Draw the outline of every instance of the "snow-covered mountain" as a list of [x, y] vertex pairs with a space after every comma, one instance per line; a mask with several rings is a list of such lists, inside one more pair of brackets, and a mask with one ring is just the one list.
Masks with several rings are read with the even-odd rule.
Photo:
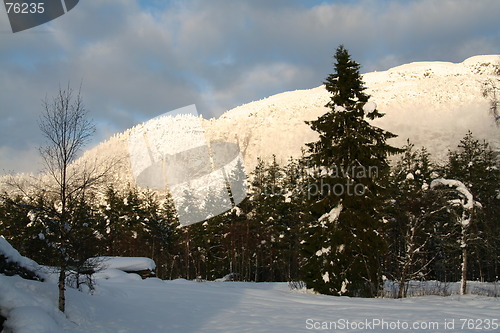
[[[500, 144], [500, 128], [495, 125], [490, 110], [490, 99], [482, 95], [487, 82], [496, 83], [496, 87], [500, 90], [500, 77], [498, 70], [500, 63], [500, 55], [475, 56], [459, 64], [440, 62], [419, 62], [396, 67], [386, 71], [368, 73], [363, 76], [371, 100], [386, 116], [376, 121], [376, 125], [399, 135], [392, 143], [401, 147], [408, 137], [417, 147], [426, 146], [435, 158], [443, 158], [449, 148], [454, 148], [467, 131], [471, 130], [476, 137], [486, 139], [498, 148]], [[206, 126], [210, 139], [238, 142], [243, 152], [247, 166], [254, 166], [257, 157], [269, 158], [272, 154], [276, 154], [278, 161], [285, 161], [291, 156], [299, 156], [304, 143], [314, 141], [317, 135], [303, 121], [315, 119], [327, 110], [324, 106], [330, 98], [327, 91], [322, 86], [312, 89], [282, 93], [262, 100], [241, 106], [227, 112], [218, 119], [207, 121]]]
[[[435, 62], [418, 62], [400, 66], [381, 72], [368, 73], [363, 76], [368, 92], [380, 111], [386, 114], [383, 118], [376, 120], [374, 124], [398, 135], [391, 144], [398, 146], [403, 146], [408, 138], [418, 147], [426, 146], [435, 159], [445, 158], [448, 149], [456, 147], [460, 140], [469, 130], [478, 138], [488, 140], [495, 149], [500, 149], [500, 129], [495, 123], [490, 107], [493, 94], [483, 94], [486, 88], [497, 87], [497, 96], [500, 96], [500, 55], [484, 55], [470, 58], [461, 63]], [[278, 162], [284, 163], [291, 157], [299, 157], [305, 143], [316, 140], [316, 134], [303, 121], [315, 119], [326, 111], [325, 105], [330, 98], [323, 86], [311, 89], [286, 92], [240, 106], [228, 111], [217, 119], [201, 120], [207, 141], [221, 141], [238, 143], [248, 172], [254, 168], [258, 157], [268, 159], [275, 153]], [[84, 158], [99, 156], [121, 156], [125, 162], [115, 176], [132, 181], [129, 163], [129, 138], [134, 129], [130, 129], [113, 137], [86, 153]], [[162, 118], [156, 118], [138, 127], [157, 128], [162, 126]], [[153, 136], [149, 141], [156, 141]]]

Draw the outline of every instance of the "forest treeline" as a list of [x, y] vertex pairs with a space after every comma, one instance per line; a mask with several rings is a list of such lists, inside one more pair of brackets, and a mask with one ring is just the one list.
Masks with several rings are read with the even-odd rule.
[[[308, 197], [310, 169], [298, 160], [291, 160], [283, 167], [274, 160], [267, 162], [260, 160], [248, 180], [248, 198], [230, 211], [201, 223], [181, 227], [176, 218], [176, 212], [170, 197], [150, 191], [141, 191], [131, 186], [125, 191], [118, 191], [110, 183], [105, 192], [99, 195], [91, 194], [70, 211], [80, 223], [72, 234], [70, 250], [80, 263], [91, 257], [104, 255], [117, 256], [146, 256], [154, 259], [157, 264], [157, 276], [164, 279], [193, 278], [212, 280], [232, 273], [235, 279], [250, 281], [296, 281], [302, 278], [301, 268], [311, 254], [302, 246], [312, 221]], [[481, 142], [468, 133], [455, 150], [449, 152], [447, 164], [435, 165], [425, 148], [417, 149], [409, 142], [393, 168], [387, 185], [390, 195], [379, 209], [384, 212], [384, 223], [381, 230], [385, 244], [384, 255], [380, 264], [384, 275], [389, 279], [399, 281], [403, 274], [412, 279], [434, 279], [442, 281], [458, 281], [460, 277], [460, 226], [456, 224], [453, 208], [449, 206], [443, 192], [428, 189], [432, 179], [438, 177], [459, 179], [468, 186], [482, 208], [478, 209], [473, 219], [468, 280], [494, 281], [498, 279], [500, 260], [500, 207], [497, 189], [500, 177], [494, 153], [486, 142]], [[24, 255], [46, 265], [57, 265], [56, 247], [47, 252], [47, 241], [51, 236], [52, 217], [45, 211], [44, 192], [29, 199], [21, 196], [11, 197], [5, 193], [0, 202], [0, 233]]]

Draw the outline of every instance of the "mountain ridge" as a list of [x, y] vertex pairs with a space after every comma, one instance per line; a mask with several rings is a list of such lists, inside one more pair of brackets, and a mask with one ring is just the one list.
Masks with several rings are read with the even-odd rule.
[[[457, 147], [461, 138], [470, 130], [476, 138], [487, 140], [495, 150], [500, 151], [500, 130], [490, 112], [491, 96], [483, 94], [488, 84], [497, 89], [497, 97], [500, 87], [500, 55], [485, 55], [470, 57], [461, 63], [439, 62], [416, 62], [395, 67], [385, 71], [365, 73], [363, 77], [370, 99], [385, 116], [371, 123], [399, 135], [389, 143], [402, 148], [408, 138], [418, 147], [425, 146], [435, 160], [443, 160], [449, 150]], [[259, 157], [268, 161], [274, 154], [278, 163], [284, 164], [290, 159], [299, 157], [307, 142], [315, 141], [317, 136], [304, 121], [316, 119], [329, 110], [325, 106], [330, 97], [323, 85], [311, 89], [288, 91], [239, 106], [227, 111], [218, 118], [206, 119], [199, 117], [207, 142], [220, 141], [238, 144], [242, 153], [247, 174], [253, 171]], [[114, 135], [107, 140], [86, 151], [76, 163], [113, 158], [122, 162], [116, 165], [112, 177], [122, 184], [134, 184], [131, 168], [129, 149], [129, 138], [136, 128], [153, 128], [161, 126], [161, 116], [149, 121]]]
[[[379, 111], [387, 115], [373, 123], [400, 136], [393, 141], [394, 145], [402, 146], [408, 138], [418, 146], [427, 146], [436, 159], [444, 159], [448, 149], [455, 147], [469, 129], [478, 137], [489, 141], [497, 150], [500, 146], [500, 133], [488, 111], [490, 101], [483, 94], [485, 82], [489, 81], [496, 82], [496, 87], [500, 89], [500, 55], [473, 56], [461, 63], [439, 62], [419, 62], [398, 66], [382, 72], [364, 73], [363, 78], [372, 102], [376, 103]], [[254, 166], [257, 157], [267, 159], [276, 154], [278, 161], [283, 163], [291, 156], [297, 158], [304, 143], [316, 140], [316, 136], [303, 121], [314, 120], [328, 110], [324, 105], [329, 101], [329, 95], [322, 85], [315, 88], [281, 93], [231, 109], [217, 119], [208, 120], [205, 126], [210, 140], [224, 140], [239, 143], [244, 154], [248, 166]], [[280, 121], [286, 125], [276, 126]], [[443, 127], [435, 126], [438, 121]], [[420, 124], [414, 122], [419, 119]]]

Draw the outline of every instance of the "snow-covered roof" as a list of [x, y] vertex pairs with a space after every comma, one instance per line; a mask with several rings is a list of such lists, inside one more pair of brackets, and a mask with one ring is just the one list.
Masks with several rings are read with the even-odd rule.
[[31, 259], [27, 258], [23, 256], [14, 248], [11, 245], [4, 237], [0, 235], [0, 255], [3, 255], [9, 263], [10, 262], [16, 263], [20, 266], [30, 270], [38, 270], [39, 266], [36, 262]]
[[92, 258], [92, 260], [102, 263], [104, 269], [109, 269], [107, 268], [122, 270], [122, 271], [131, 272], [146, 270], [154, 270], [156, 266], [155, 262], [152, 259], [144, 257], [121, 257], [103, 256], [101, 257]]

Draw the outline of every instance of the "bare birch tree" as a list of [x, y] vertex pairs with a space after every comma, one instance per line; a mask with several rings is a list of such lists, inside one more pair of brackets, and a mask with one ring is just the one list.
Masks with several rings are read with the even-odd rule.
[[43, 102], [43, 113], [40, 119], [39, 126], [46, 141], [44, 146], [40, 147], [40, 153], [43, 159], [45, 168], [51, 184], [46, 190], [48, 199], [44, 210], [51, 210], [55, 246], [57, 250], [60, 269], [58, 284], [59, 292], [58, 306], [60, 311], [65, 312], [65, 292], [67, 272], [72, 262], [70, 247], [71, 236], [78, 226], [78, 215], [74, 213], [79, 203], [85, 201], [85, 194], [96, 180], [102, 177], [102, 173], [97, 172], [97, 168], [86, 165], [76, 167], [72, 165], [76, 160], [81, 150], [89, 141], [95, 131], [95, 127], [89, 118], [81, 97], [80, 90], [75, 93], [69, 85], [65, 88], [60, 88], [56, 96], [50, 100], [46, 98]]

